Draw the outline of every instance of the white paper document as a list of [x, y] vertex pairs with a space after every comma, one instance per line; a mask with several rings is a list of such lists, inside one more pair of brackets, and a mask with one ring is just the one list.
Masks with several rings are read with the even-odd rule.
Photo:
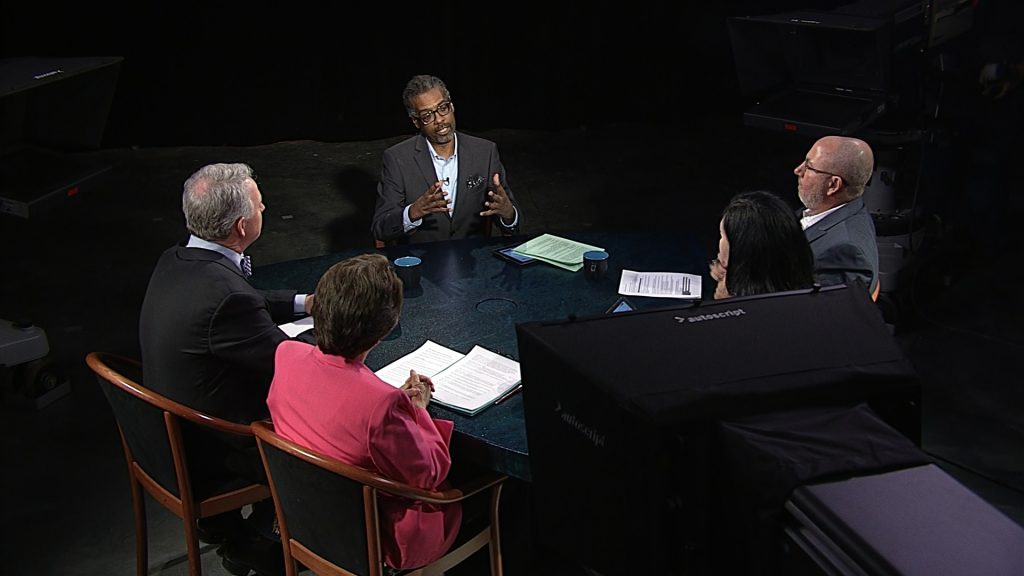
[[396, 387], [401, 387], [408, 378], [411, 370], [415, 370], [418, 374], [432, 378], [438, 373], [464, 357], [462, 353], [448, 348], [427, 339], [424, 344], [414, 351], [382, 368], [374, 373], [382, 380]]
[[465, 355], [428, 340], [425, 344], [413, 352], [380, 369], [376, 373], [381, 379], [396, 387], [400, 387], [408, 377], [410, 368], [430, 377], [435, 389], [431, 401], [468, 415], [473, 415], [491, 405], [520, 383], [521, 379], [519, 362], [478, 346]]
[[520, 366], [518, 362], [476, 345], [465, 357], [432, 378], [435, 388], [433, 399], [451, 408], [473, 414], [490, 405], [521, 381]]
[[702, 276], [682, 273], [658, 272], [639, 272], [623, 269], [620, 281], [618, 293], [627, 296], [638, 296], [689, 299], [699, 299], [701, 295]]
[[314, 321], [312, 316], [308, 316], [296, 321], [279, 325], [279, 328], [287, 334], [291, 338], [293, 338], [299, 334], [309, 329], [314, 327]]

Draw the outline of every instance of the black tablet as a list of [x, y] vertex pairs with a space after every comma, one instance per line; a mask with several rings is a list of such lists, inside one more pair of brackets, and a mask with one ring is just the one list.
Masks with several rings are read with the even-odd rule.
[[513, 246], [501, 249], [495, 250], [494, 253], [498, 257], [521, 266], [524, 266], [536, 263], [539, 260], [515, 251]]

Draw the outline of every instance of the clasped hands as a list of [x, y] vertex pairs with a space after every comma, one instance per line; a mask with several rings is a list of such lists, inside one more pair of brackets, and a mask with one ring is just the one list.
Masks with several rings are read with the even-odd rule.
[[[409, 210], [409, 219], [414, 222], [429, 214], [447, 212], [449, 208], [449, 196], [442, 188], [442, 182], [436, 182], [411, 204]], [[478, 214], [484, 217], [498, 214], [506, 221], [512, 221], [515, 217], [515, 210], [499, 178], [497, 173], [492, 176], [493, 190], [488, 191], [488, 200], [484, 203], [485, 209]]]
[[426, 408], [431, 398], [434, 388], [432, 381], [429, 377], [417, 374], [415, 370], [410, 370], [410, 375], [400, 389], [406, 393], [414, 405], [421, 408]]

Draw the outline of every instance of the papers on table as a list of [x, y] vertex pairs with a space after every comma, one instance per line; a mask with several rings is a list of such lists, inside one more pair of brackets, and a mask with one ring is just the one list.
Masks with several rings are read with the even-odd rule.
[[463, 354], [427, 340], [420, 348], [377, 371], [377, 376], [393, 386], [400, 387], [408, 377], [410, 369], [431, 378], [435, 388], [432, 401], [468, 415], [473, 415], [494, 403], [521, 382], [520, 367], [518, 362], [476, 345], [468, 354]]
[[464, 354], [440, 345], [428, 339], [423, 345], [411, 353], [376, 371], [376, 375], [382, 380], [396, 387], [401, 387], [408, 378], [411, 370], [415, 370], [418, 374], [432, 378], [439, 372], [463, 358]]
[[308, 316], [293, 322], [278, 325], [280, 326], [278, 327], [287, 334], [290, 338], [294, 338], [299, 334], [314, 327], [313, 316]]
[[656, 272], [639, 272], [623, 269], [620, 281], [618, 293], [627, 296], [637, 296], [690, 299], [700, 299], [702, 287], [702, 276], [682, 273]]
[[527, 255], [542, 261], [573, 272], [580, 270], [583, 265], [583, 254], [588, 251], [605, 249], [548, 234], [544, 234], [519, 245], [514, 249], [518, 252]]

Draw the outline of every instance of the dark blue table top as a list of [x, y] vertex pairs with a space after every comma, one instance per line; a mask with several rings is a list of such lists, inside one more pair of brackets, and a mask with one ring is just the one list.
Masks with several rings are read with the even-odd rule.
[[[412, 254], [423, 259], [421, 287], [407, 292], [399, 326], [369, 354], [366, 363], [374, 371], [416, 349], [428, 339], [467, 354], [476, 344], [518, 360], [515, 325], [524, 322], [602, 315], [615, 301], [622, 268], [643, 272], [682, 272], [703, 275], [705, 299], [714, 291], [707, 274], [707, 258], [697, 239], [683, 234], [648, 232], [608, 233], [582, 232], [557, 235], [607, 249], [610, 255], [608, 274], [603, 280], [588, 281], [581, 271], [575, 273], [543, 263], [520, 267], [495, 257], [492, 253], [496, 248], [523, 243], [528, 237], [494, 237], [389, 247], [383, 250], [360, 249], [255, 268], [253, 284], [262, 289], [289, 288], [312, 293], [321, 275], [337, 261], [362, 253], [383, 252], [391, 259]], [[434, 417], [455, 421], [452, 451], [457, 456], [524, 480], [530, 480], [529, 459], [521, 393], [470, 418], [432, 404], [429, 410]], [[680, 304], [679, 300], [629, 297], [640, 308]]]

